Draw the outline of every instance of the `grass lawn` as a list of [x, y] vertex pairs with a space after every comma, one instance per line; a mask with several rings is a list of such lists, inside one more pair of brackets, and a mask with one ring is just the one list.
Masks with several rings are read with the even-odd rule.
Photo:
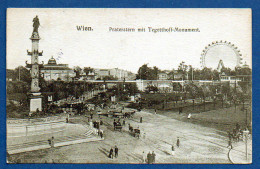
[[[236, 106], [236, 111], [234, 106], [226, 108], [219, 108], [215, 110], [210, 110], [203, 112], [198, 112], [198, 108], [193, 111], [193, 108], [191, 107], [184, 108], [182, 114], [179, 114], [178, 111], [170, 110], [158, 110], [157, 113], [163, 115], [179, 120], [196, 124], [199, 124], [206, 127], [216, 128], [217, 129], [226, 132], [231, 131], [235, 127], [237, 123], [241, 126], [242, 129], [246, 127], [246, 111], [242, 111], [242, 105], [238, 106]], [[251, 113], [252, 112], [248, 111], [247, 116], [247, 122], [249, 126], [251, 119]], [[187, 119], [187, 117], [190, 112], [192, 114], [191, 119]]]
[[[205, 103], [199, 99], [195, 100], [194, 105], [192, 100], [181, 101], [175, 102], [177, 101], [172, 101], [176, 94], [172, 94], [167, 94], [166, 98], [164, 94], [156, 94], [156, 96], [153, 94], [145, 94], [141, 96], [146, 98], [146, 104], [143, 105], [143, 108], [148, 109], [151, 111], [157, 110], [157, 113], [179, 120], [196, 124], [199, 124], [207, 127], [211, 127], [225, 132], [233, 130], [237, 123], [241, 126], [243, 130], [246, 126], [246, 120], [249, 127], [250, 125], [252, 113], [251, 115], [251, 106], [244, 106], [241, 104], [234, 105], [234, 103], [218, 101], [214, 102], [216, 103], [210, 102]], [[160, 101], [156, 104], [149, 104], [149, 100], [157, 100]], [[192, 115], [191, 119], [186, 119], [189, 113], [193, 114]], [[183, 113], [179, 114], [179, 108], [182, 107], [182, 112]], [[242, 107], [247, 107], [247, 113]], [[251, 127], [248, 128], [251, 130]]]

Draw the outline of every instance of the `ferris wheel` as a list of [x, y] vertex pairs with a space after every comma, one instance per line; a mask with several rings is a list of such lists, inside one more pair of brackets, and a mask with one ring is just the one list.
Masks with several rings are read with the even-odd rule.
[[208, 44], [202, 52], [200, 59], [200, 63], [202, 68], [206, 68], [205, 67], [216, 69], [220, 63], [225, 65], [225, 67], [233, 68], [238, 67], [242, 64], [242, 54], [241, 54], [239, 49], [233, 44], [230, 42], [224, 41], [220, 40], [222, 41], [217, 41], [213, 42], [210, 44]]

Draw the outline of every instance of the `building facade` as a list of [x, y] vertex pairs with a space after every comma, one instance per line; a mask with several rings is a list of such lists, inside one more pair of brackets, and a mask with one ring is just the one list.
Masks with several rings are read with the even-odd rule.
[[41, 69], [41, 73], [45, 80], [47, 81], [54, 80], [58, 80], [69, 81], [76, 76], [76, 74], [73, 69], [69, 68], [68, 65], [69, 64], [57, 64], [56, 60], [52, 57], [53, 58], [49, 59], [48, 64], [43, 65], [43, 68]]
[[158, 80], [168, 80], [168, 74], [164, 72], [160, 73], [158, 75]]
[[103, 78], [109, 76], [114, 78], [118, 80], [134, 80], [136, 78], [135, 74], [129, 71], [128, 71], [121, 69], [115, 68], [111, 68], [113, 69], [94, 69], [94, 72], [96, 77], [94, 78], [103, 80]]

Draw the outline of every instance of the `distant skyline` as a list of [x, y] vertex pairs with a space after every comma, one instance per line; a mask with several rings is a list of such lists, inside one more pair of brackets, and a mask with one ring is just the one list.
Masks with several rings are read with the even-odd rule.
[[[31, 40], [29, 39], [33, 30], [32, 23], [33, 18], [38, 15], [40, 22], [39, 32], [41, 39], [39, 43], [39, 49], [43, 51], [43, 56], [39, 57], [39, 62], [44, 61], [45, 64], [52, 56], [56, 59], [58, 63], [67, 64], [71, 67], [78, 66], [82, 67], [104, 68], [117, 68], [126, 70], [136, 73], [139, 67], [147, 63], [151, 67], [156, 66], [160, 69], [167, 70], [177, 69], [180, 62], [184, 61], [187, 65], [191, 65], [195, 68], [200, 68], [200, 56], [205, 47], [212, 42], [221, 40], [230, 42], [239, 48], [244, 64], [245, 60], [249, 66], [252, 67], [252, 50], [251, 13], [250, 9], [26, 9], [22, 9], [8, 9], [7, 14], [7, 68], [12, 69], [20, 65], [25, 66], [25, 61], [30, 62], [30, 56], [28, 56], [26, 50], [31, 51]], [[212, 48], [208, 54], [209, 58], [205, 58], [208, 66], [217, 68], [218, 60], [222, 59], [226, 67], [234, 66], [235, 55], [233, 51], [227, 47], [221, 48]], [[148, 27], [157, 28], [167, 28], [171, 27], [188, 28], [199, 28], [200, 32], [149, 32]], [[146, 32], [111, 32], [109, 28], [145, 28]], [[94, 31], [81, 31], [77, 30], [77, 26], [91, 27]]]

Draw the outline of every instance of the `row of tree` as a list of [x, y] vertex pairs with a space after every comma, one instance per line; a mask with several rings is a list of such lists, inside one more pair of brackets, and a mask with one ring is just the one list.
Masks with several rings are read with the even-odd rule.
[[[157, 80], [158, 78], [159, 73], [167, 73], [169, 81], [170, 80], [181, 80], [179, 79], [188, 80], [219, 80], [221, 74], [223, 73], [228, 76], [247, 75], [251, 76], [250, 75], [252, 74], [252, 70], [250, 68], [246, 67], [241, 67], [239, 68], [237, 67], [233, 70], [229, 68], [223, 66], [220, 72], [218, 70], [205, 67], [206, 68], [200, 69], [196, 69], [194, 68], [190, 65], [186, 65], [185, 62], [181, 62], [179, 65], [177, 70], [165, 71], [161, 70], [157, 67], [156, 66], [152, 67], [150, 67], [146, 64], [142, 65], [139, 69], [136, 76], [136, 79], [151, 80]], [[250, 81], [251, 77], [246, 77], [248, 81], [249, 79]]]

